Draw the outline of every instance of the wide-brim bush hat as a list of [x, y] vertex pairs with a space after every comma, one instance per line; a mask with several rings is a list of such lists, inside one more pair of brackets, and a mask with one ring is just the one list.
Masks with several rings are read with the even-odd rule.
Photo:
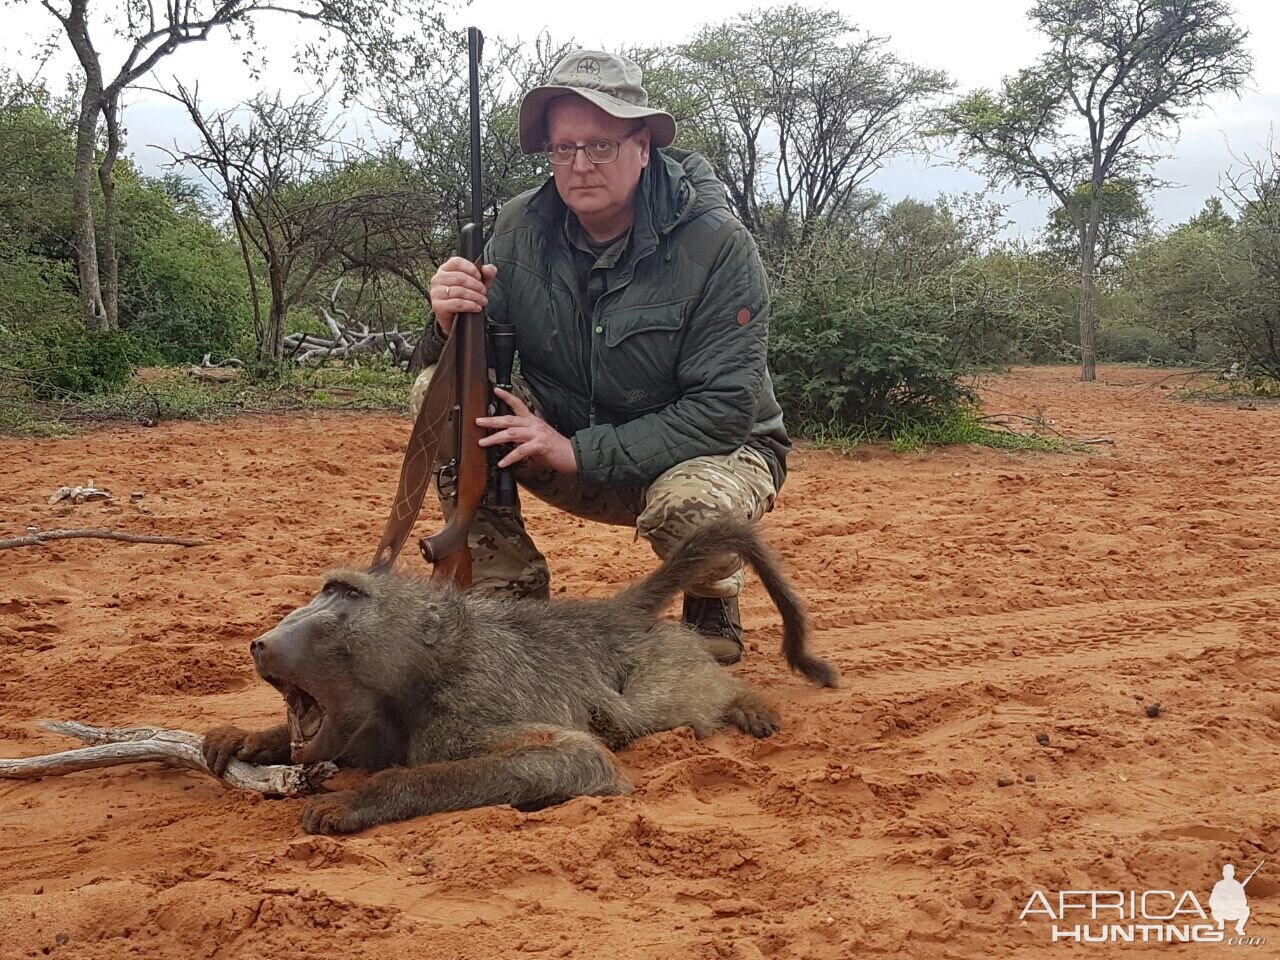
[[612, 116], [623, 119], [643, 119], [652, 133], [652, 146], [668, 147], [675, 138], [676, 122], [670, 113], [649, 107], [647, 93], [642, 84], [642, 71], [634, 61], [620, 55], [591, 50], [575, 50], [567, 55], [554, 66], [546, 83], [528, 91], [521, 101], [519, 123], [521, 150], [527, 154], [542, 152], [546, 142], [545, 114], [548, 102], [556, 97], [573, 94], [581, 97]]

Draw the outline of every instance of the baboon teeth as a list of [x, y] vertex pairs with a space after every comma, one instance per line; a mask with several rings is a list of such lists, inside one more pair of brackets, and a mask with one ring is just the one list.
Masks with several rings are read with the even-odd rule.
[[324, 712], [319, 703], [304, 690], [294, 687], [285, 694], [289, 709], [289, 723], [291, 739], [297, 742], [306, 742], [313, 738], [318, 732], [324, 720]]

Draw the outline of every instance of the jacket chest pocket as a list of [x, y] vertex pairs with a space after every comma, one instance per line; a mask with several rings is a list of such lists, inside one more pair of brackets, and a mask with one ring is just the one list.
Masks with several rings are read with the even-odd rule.
[[517, 351], [522, 365], [534, 368], [562, 383], [575, 384], [584, 381], [587, 372], [584, 366], [587, 346], [579, 319], [575, 294], [560, 284], [549, 282], [535, 286], [531, 284], [514, 301], [518, 306], [508, 312], [517, 317]]
[[597, 373], [595, 379], [595, 393], [598, 401], [620, 412], [634, 415], [662, 407], [676, 399], [679, 393], [677, 366], [685, 333], [686, 313], [691, 300], [684, 298], [675, 301], [616, 309], [602, 317], [603, 332], [596, 335], [604, 342], [604, 350], [597, 350]]

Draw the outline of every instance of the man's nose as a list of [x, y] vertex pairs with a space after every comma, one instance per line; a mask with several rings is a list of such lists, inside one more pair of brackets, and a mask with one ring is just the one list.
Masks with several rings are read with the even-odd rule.
[[586, 174], [591, 172], [595, 166], [587, 156], [585, 149], [580, 149], [575, 152], [572, 169], [579, 174]]

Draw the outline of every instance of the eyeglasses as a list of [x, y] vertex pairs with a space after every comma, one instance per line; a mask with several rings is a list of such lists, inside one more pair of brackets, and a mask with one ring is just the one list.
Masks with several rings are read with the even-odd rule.
[[617, 159], [621, 144], [646, 127], [642, 126], [620, 141], [601, 139], [584, 144], [558, 143], [547, 143], [544, 147], [544, 151], [551, 163], [557, 165], [568, 165], [573, 163], [579, 150], [584, 151], [589, 161], [597, 165], [613, 162]]

